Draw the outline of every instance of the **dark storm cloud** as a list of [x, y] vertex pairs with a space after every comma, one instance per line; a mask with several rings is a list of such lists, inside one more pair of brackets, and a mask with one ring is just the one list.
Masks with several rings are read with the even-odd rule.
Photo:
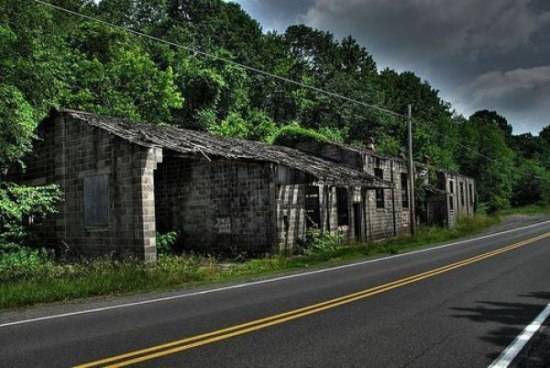
[[241, 5], [263, 24], [265, 29], [274, 29], [282, 31], [290, 24], [304, 23], [314, 27], [330, 31], [339, 37], [351, 34], [372, 52], [381, 68], [387, 66], [400, 70], [412, 70], [430, 81], [433, 86], [441, 90], [443, 96], [452, 102], [459, 113], [469, 114], [480, 108], [496, 109], [507, 116], [518, 133], [526, 131], [537, 132], [550, 121], [550, 0], [334, 0], [278, 1], [240, 0]]

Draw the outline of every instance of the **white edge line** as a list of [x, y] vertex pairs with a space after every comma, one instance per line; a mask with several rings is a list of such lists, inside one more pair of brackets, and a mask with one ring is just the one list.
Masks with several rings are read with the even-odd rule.
[[168, 301], [207, 294], [272, 283], [290, 279], [345, 269], [407, 256], [429, 252], [446, 248], [474, 241], [495, 237], [509, 233], [528, 229], [550, 223], [549, 220], [517, 228], [503, 231], [482, 236], [450, 243], [434, 247], [374, 259], [311, 271], [249, 282], [200, 291], [187, 293], [164, 297], [145, 300], [78, 311], [51, 315], [0, 324], [0, 328], [5, 327], [25, 324], [79, 315], [95, 313], [124, 308], [144, 305]]
[[523, 330], [521, 334], [517, 336], [514, 340], [500, 355], [488, 368], [507, 368], [513, 361], [537, 331], [538, 331], [545, 321], [550, 315], [550, 304], [548, 304], [544, 310], [536, 317], [534, 321]]

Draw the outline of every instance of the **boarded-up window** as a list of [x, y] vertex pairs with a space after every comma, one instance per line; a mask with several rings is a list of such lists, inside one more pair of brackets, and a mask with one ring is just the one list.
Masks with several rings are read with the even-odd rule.
[[337, 208], [338, 226], [344, 226], [349, 225], [349, 215], [348, 196], [348, 192], [346, 188], [337, 188]]
[[[385, 206], [384, 189], [376, 189], [376, 208], [381, 209], [383, 209]], [[381, 168], [375, 168], [374, 171], [375, 176], [380, 179], [383, 180], [383, 169]]]
[[98, 175], [83, 178], [84, 213], [84, 226], [107, 226], [109, 222], [109, 175]]

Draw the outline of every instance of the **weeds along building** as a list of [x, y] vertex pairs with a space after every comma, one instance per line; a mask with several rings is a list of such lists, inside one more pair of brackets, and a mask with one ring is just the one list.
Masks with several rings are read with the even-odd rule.
[[392, 187], [389, 181], [354, 168], [308, 154], [296, 149], [243, 140], [216, 137], [206, 133], [163, 126], [140, 124], [78, 111], [53, 111], [39, 126], [33, 151], [25, 160], [26, 170], [12, 170], [7, 174], [10, 180], [33, 185], [56, 183], [63, 189], [63, 197], [56, 215], [35, 226], [35, 230], [49, 246], [66, 248], [72, 253], [87, 255], [116, 254], [134, 254], [150, 262], [156, 259], [156, 232], [177, 231], [185, 247], [203, 252], [252, 255], [292, 249], [305, 235], [307, 229], [316, 226], [331, 232], [339, 231], [348, 239], [364, 237], [366, 224], [363, 214], [367, 205], [366, 191]]
[[[149, 261], [156, 260], [156, 232], [176, 231], [183, 249], [215, 254], [236, 255], [256, 255], [292, 250], [305, 239], [308, 229], [340, 234], [345, 240], [371, 240], [387, 238], [408, 232], [410, 224], [409, 210], [410, 200], [406, 163], [401, 160], [334, 144], [305, 142], [293, 147], [280, 146], [245, 140], [217, 137], [204, 132], [130, 122], [79, 111], [54, 111], [39, 126], [33, 152], [25, 159], [26, 170], [11, 169], [7, 178], [20, 183], [35, 185], [55, 183], [63, 190], [63, 197], [54, 216], [34, 225], [35, 231], [46, 245], [76, 254], [91, 256], [108, 254], [135, 255]], [[452, 225], [458, 215], [473, 213], [473, 180], [441, 171], [441, 189], [435, 189], [428, 206], [429, 221]]]

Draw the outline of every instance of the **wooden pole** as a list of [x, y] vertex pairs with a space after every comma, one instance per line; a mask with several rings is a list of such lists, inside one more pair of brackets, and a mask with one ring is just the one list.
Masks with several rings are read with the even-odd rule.
[[410, 225], [411, 235], [415, 236], [416, 230], [415, 201], [415, 172], [413, 154], [413, 147], [412, 124], [412, 106], [410, 103], [408, 106], [407, 118], [408, 122], [408, 150], [409, 180], [410, 194], [409, 192], [410, 199], [409, 203], [410, 217]]

